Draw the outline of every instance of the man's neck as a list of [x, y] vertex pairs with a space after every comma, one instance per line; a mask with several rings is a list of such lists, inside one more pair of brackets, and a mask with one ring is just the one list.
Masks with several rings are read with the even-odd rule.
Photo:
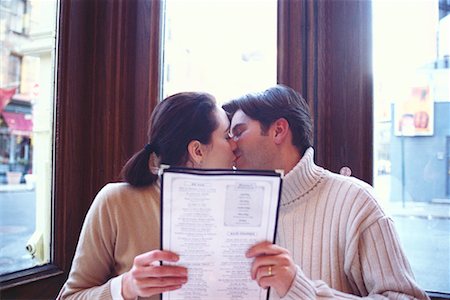
[[281, 156], [284, 173], [285, 175], [291, 171], [298, 163], [302, 157], [296, 147], [292, 145], [292, 146], [288, 147], [282, 151], [281, 152]]

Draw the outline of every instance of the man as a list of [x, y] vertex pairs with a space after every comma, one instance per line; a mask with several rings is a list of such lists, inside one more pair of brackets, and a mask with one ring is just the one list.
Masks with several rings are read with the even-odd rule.
[[297, 299], [339, 298], [350, 299], [361, 297], [405, 299], [428, 299], [427, 295], [416, 284], [408, 262], [400, 246], [392, 220], [386, 216], [373, 196], [373, 189], [367, 184], [355, 178], [338, 175], [316, 165], [313, 160], [314, 151], [312, 147], [312, 123], [307, 104], [299, 94], [289, 87], [279, 85], [260, 93], [246, 95], [222, 106], [231, 118], [230, 137], [237, 145], [235, 152], [237, 168], [250, 169], [284, 169], [282, 197], [280, 204], [276, 244], [265, 242], [257, 244], [247, 251], [247, 257], [254, 258], [250, 274], [263, 288], [272, 287], [271, 298]]

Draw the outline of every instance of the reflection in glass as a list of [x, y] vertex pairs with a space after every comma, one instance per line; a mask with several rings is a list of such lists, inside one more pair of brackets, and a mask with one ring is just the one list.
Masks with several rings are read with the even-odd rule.
[[373, 4], [373, 15], [374, 123], [374, 185], [387, 211], [394, 219], [405, 251], [409, 259], [416, 278], [420, 285], [428, 291], [450, 292], [450, 107], [450, 6], [441, 5], [447, 0], [413, 1], [408, 2], [375, 0]]
[[39, 1], [35, 0], [1, 0], [0, 5], [0, 170], [0, 274], [6, 274], [50, 262], [51, 210], [52, 131], [54, 82], [55, 40], [57, 12], [56, 0]]

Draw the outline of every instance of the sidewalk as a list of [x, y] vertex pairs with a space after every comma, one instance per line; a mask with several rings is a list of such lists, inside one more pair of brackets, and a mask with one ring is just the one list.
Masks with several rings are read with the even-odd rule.
[[34, 189], [34, 188], [33, 184], [27, 184], [23, 183], [25, 184], [0, 184], [0, 192], [12, 192], [29, 191]]
[[444, 203], [422, 202], [405, 202], [404, 205], [401, 201], [397, 202], [393, 202], [391, 201], [384, 206], [386, 214], [393, 216], [415, 217], [431, 219], [436, 218], [446, 219], [450, 219], [450, 203]]

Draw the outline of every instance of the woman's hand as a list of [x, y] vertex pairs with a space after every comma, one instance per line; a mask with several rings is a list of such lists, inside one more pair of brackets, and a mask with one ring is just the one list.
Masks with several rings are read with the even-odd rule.
[[261, 242], [251, 247], [246, 253], [246, 257], [251, 258], [255, 258], [252, 264], [251, 271], [251, 278], [257, 281], [258, 285], [263, 288], [271, 287], [275, 289], [279, 297], [284, 297], [292, 284], [296, 274], [296, 267], [288, 251], [280, 246], [267, 242]]
[[160, 265], [159, 261], [176, 262], [180, 259], [175, 253], [168, 251], [154, 250], [142, 254], [135, 257], [132, 269], [123, 275], [122, 280], [122, 296], [126, 299], [134, 299], [138, 297], [147, 297], [169, 291], [179, 289], [183, 284], [187, 282], [187, 269], [184, 267], [172, 265]]

